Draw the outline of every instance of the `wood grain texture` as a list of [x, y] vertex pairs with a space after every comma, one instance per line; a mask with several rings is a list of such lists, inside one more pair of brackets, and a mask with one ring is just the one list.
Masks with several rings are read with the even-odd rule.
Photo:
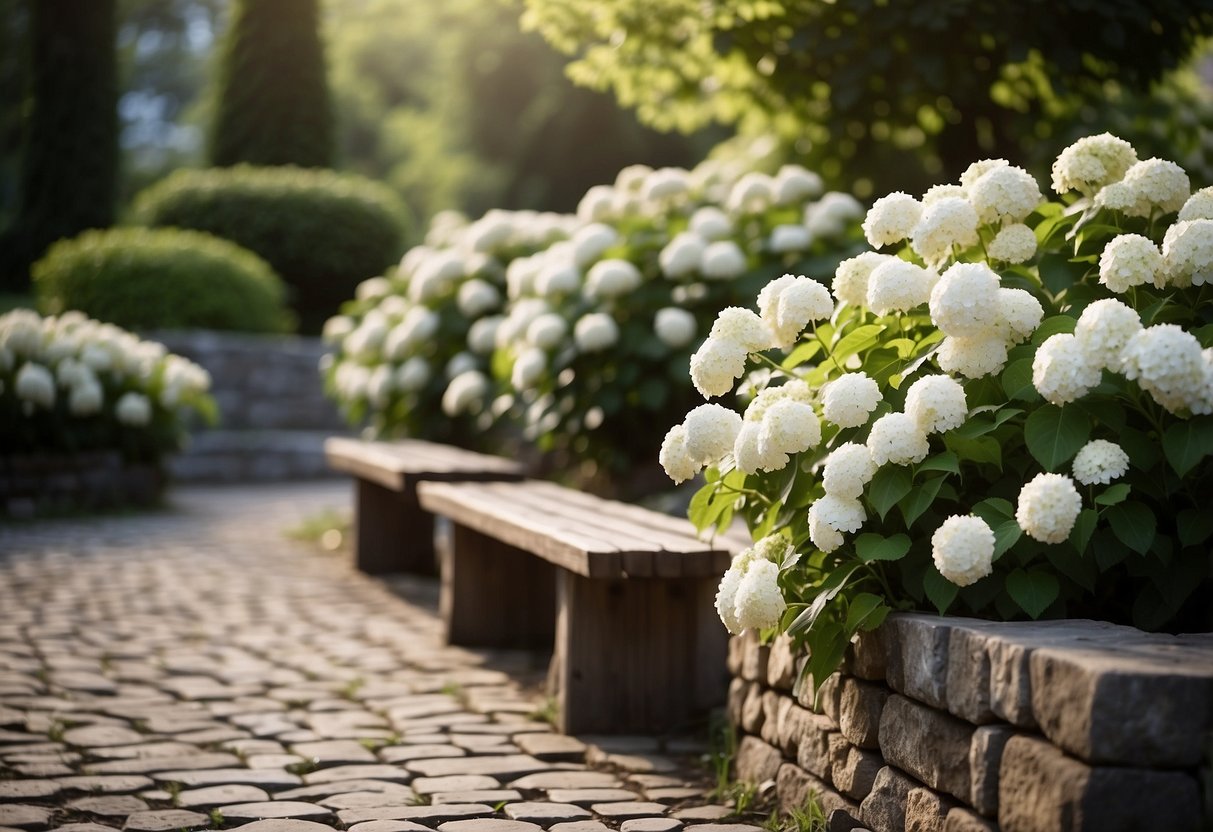
[[357, 568], [367, 574], [377, 575], [398, 572], [409, 572], [421, 575], [437, 575], [434, 545], [434, 518], [413, 499], [370, 481], [359, 479], [356, 483], [355, 522], [355, 557]]
[[377, 483], [386, 488], [402, 492], [415, 487], [417, 483], [429, 480], [454, 481], [473, 480], [522, 479], [522, 467], [516, 462], [500, 457], [472, 452], [460, 448], [417, 440], [381, 441], [368, 441], [339, 437], [329, 437], [325, 443], [325, 452], [329, 467]]

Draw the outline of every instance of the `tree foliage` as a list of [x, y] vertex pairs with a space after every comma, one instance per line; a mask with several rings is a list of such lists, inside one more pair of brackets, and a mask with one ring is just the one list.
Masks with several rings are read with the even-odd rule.
[[305, 167], [328, 167], [333, 163], [334, 129], [316, 0], [236, 0], [222, 49], [217, 98], [210, 144], [211, 162], [223, 166], [246, 163], [257, 165], [297, 165]]
[[526, 23], [576, 59], [569, 72], [577, 82], [612, 91], [647, 122], [663, 129], [689, 130], [714, 122], [779, 132], [797, 140], [797, 149], [828, 177], [854, 179], [856, 171], [889, 170], [905, 175], [905, 161], [916, 161], [928, 176], [953, 175], [978, 154], [1018, 159], [1049, 130], [1049, 122], [1102, 98], [1111, 79], [1129, 89], [1142, 90], [1181, 63], [1201, 36], [1213, 31], [1213, 3], [1208, 0], [1022, 2], [997, 4], [986, 0], [928, 0], [922, 2], [791, 0], [721, 0], [708, 4], [686, 0], [529, 0]]
[[9, 288], [21, 290], [28, 286], [28, 265], [59, 238], [73, 236], [82, 230], [109, 225], [113, 218], [118, 159], [117, 80], [115, 50], [115, 0], [41, 0], [28, 6], [29, 86], [26, 104], [17, 214], [3, 242], [0, 264], [0, 280]]

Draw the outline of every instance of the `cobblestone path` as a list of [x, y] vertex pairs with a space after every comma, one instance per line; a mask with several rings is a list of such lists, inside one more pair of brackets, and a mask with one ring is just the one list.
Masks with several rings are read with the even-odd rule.
[[402, 580], [391, 585], [356, 574], [347, 559], [286, 538], [282, 532], [323, 507], [348, 506], [349, 488], [336, 484], [179, 490], [171, 510], [131, 516], [45, 521], [0, 527], [0, 832], [54, 828], [83, 832], [184, 830], [241, 826], [249, 832], [321, 832], [332, 827], [368, 832], [605, 832], [669, 832], [694, 823], [698, 832], [753, 832], [704, 797], [703, 772], [686, 767], [695, 744], [639, 737], [575, 739], [558, 735], [535, 716], [544, 706], [537, 657], [523, 653], [469, 651], [441, 645], [433, 582]]

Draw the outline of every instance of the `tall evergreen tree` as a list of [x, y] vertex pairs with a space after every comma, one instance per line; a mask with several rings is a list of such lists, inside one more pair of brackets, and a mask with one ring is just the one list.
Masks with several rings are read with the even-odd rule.
[[334, 127], [319, 26], [317, 0], [237, 0], [223, 45], [215, 116], [210, 142], [211, 163], [223, 166], [244, 162], [259, 165], [294, 164], [309, 167], [328, 167], [333, 161]]
[[89, 228], [105, 227], [113, 222], [118, 170], [117, 64], [115, 48], [116, 0], [38, 0], [28, 3], [30, 74], [17, 214], [4, 237], [0, 279], [6, 287], [20, 291], [28, 286], [28, 267], [51, 243]]

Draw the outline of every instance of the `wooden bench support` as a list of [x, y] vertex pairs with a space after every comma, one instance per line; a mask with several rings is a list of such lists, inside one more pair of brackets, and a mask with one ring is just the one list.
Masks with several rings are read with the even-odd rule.
[[456, 523], [452, 525], [451, 545], [443, 551], [440, 606], [449, 644], [480, 647], [551, 647], [555, 630], [556, 590], [556, 567], [526, 552]]
[[408, 572], [420, 575], [437, 575], [434, 543], [434, 517], [417, 503], [415, 494], [405, 495], [364, 479], [357, 479], [355, 518], [357, 567], [365, 573], [374, 575], [398, 572]]
[[676, 730], [720, 703], [727, 684], [727, 634], [713, 612], [718, 577], [668, 579], [638, 578], [615, 580], [592, 579], [561, 569], [557, 581], [557, 634], [549, 686], [559, 705], [559, 730], [567, 734], [646, 732], [657, 726]]

